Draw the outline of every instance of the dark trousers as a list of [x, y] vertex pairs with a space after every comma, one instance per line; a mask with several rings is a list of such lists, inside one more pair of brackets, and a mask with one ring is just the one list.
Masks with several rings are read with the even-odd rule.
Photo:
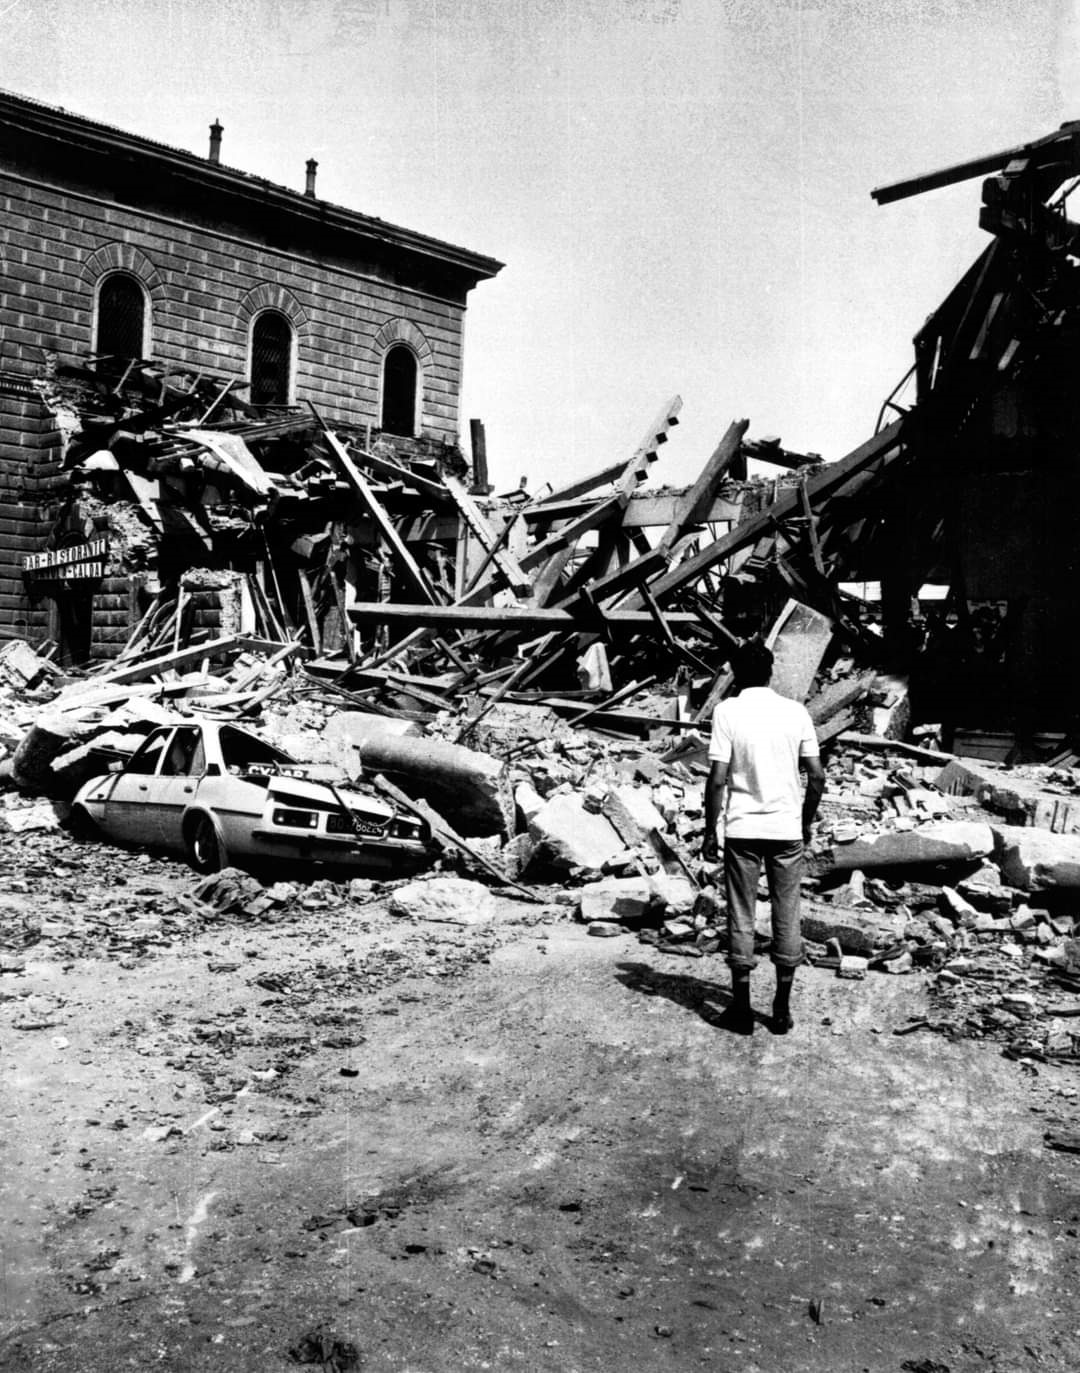
[[764, 861], [770, 897], [772, 920], [772, 962], [780, 967], [794, 968], [804, 961], [800, 922], [800, 884], [803, 868], [803, 846], [802, 841], [724, 838], [724, 866], [729, 944], [728, 962], [733, 970], [749, 970], [756, 966], [754, 946], [756, 899], [761, 866]]

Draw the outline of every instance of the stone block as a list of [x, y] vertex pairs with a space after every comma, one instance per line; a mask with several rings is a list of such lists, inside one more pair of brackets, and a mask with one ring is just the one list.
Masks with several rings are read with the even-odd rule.
[[855, 955], [846, 954], [841, 957], [837, 973], [840, 978], [855, 980], [860, 980], [865, 978], [869, 966], [867, 958]]
[[994, 852], [994, 835], [989, 825], [967, 821], [947, 821], [928, 824], [907, 832], [892, 831], [860, 839], [834, 850], [833, 865], [837, 870], [891, 868], [908, 868], [975, 861]]
[[665, 828], [665, 819], [653, 802], [650, 790], [646, 787], [627, 784], [611, 789], [603, 799], [602, 812], [612, 824], [627, 845], [632, 846], [647, 841], [651, 830]]
[[958, 924], [968, 927], [973, 927], [979, 913], [976, 907], [962, 896], [956, 889], [945, 885], [941, 891], [940, 900], [943, 913], [952, 919]]
[[659, 911], [661, 907], [651, 880], [644, 877], [608, 878], [583, 886], [581, 893], [581, 917], [584, 922], [640, 920], [648, 918]]
[[524, 833], [513, 836], [502, 848], [499, 860], [503, 870], [510, 878], [517, 880], [525, 870], [534, 853], [535, 845], [530, 835]]
[[392, 914], [413, 919], [464, 926], [476, 925], [490, 921], [496, 915], [496, 900], [490, 889], [482, 884], [455, 877], [441, 877], [411, 882], [395, 890], [387, 906]]
[[666, 914], [671, 918], [692, 916], [696, 907], [697, 891], [686, 878], [659, 872], [649, 879], [656, 895], [665, 905]]
[[970, 759], [952, 759], [936, 778], [936, 785], [948, 794], [975, 797], [980, 804], [1010, 820], [1018, 827], [1030, 826], [1061, 834], [1080, 834], [1080, 797], [1065, 795], [1045, 790], [1033, 779], [1018, 777], [1009, 772], [979, 766]]
[[823, 944], [833, 938], [837, 939], [843, 952], [868, 956], [877, 950], [890, 947], [903, 937], [907, 921], [901, 916], [891, 917], [885, 912], [866, 913], [843, 907], [831, 907], [818, 902], [810, 906], [804, 903], [801, 915], [801, 932], [804, 939]]
[[543, 809], [545, 803], [543, 798], [530, 782], [519, 782], [514, 791], [514, 797], [515, 803], [525, 820], [526, 824], [530, 823], [536, 814]]
[[624, 849], [624, 842], [606, 817], [588, 812], [577, 795], [571, 793], [552, 797], [529, 821], [529, 833], [545, 857], [556, 866], [567, 870], [578, 868], [599, 870], [607, 860]]
[[994, 826], [994, 835], [997, 842], [997, 860], [1003, 876], [1010, 885], [1023, 891], [1040, 890], [1049, 888], [1070, 889], [1080, 888], [1080, 834], [1055, 834], [1043, 829], [1012, 826]]

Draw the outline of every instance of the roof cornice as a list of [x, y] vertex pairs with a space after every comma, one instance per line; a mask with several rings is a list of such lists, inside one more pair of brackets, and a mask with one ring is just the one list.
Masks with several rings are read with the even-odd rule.
[[494, 277], [504, 264], [498, 260], [300, 192], [192, 154], [12, 93], [0, 91], [0, 125], [88, 151], [147, 159], [177, 176], [266, 210], [271, 209], [294, 218], [311, 229], [332, 230], [391, 248], [433, 259], [442, 265], [457, 268], [478, 281]]

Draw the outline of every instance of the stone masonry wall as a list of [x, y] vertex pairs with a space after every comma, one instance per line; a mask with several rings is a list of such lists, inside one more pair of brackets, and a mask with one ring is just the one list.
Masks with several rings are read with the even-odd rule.
[[347, 268], [155, 215], [139, 213], [83, 194], [45, 187], [7, 172], [0, 173], [0, 196], [5, 212], [0, 228], [0, 321], [3, 325], [1, 366], [31, 373], [40, 367], [43, 343], [67, 358], [90, 354], [96, 284], [107, 271], [121, 267], [139, 277], [148, 291], [152, 316], [150, 356], [227, 375], [247, 376], [249, 335], [253, 315], [266, 306], [280, 309], [292, 320], [297, 336], [295, 399], [310, 400], [329, 418], [378, 425], [381, 365], [386, 348], [400, 338], [415, 348], [422, 370], [421, 430], [448, 441], [457, 441], [464, 306], [392, 283], [386, 271]]
[[0, 379], [0, 638], [23, 637], [38, 641], [48, 632], [49, 604], [45, 596], [28, 597], [22, 573], [22, 555], [40, 551], [53, 524], [45, 507], [51, 499], [60, 465], [60, 437], [54, 426], [54, 419], [36, 392], [14, 379]]

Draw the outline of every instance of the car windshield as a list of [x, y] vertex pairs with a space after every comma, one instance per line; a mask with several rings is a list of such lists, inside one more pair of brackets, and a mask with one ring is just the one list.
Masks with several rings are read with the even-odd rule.
[[223, 761], [228, 770], [245, 771], [256, 767], [295, 766], [294, 761], [289, 755], [242, 730], [229, 726], [221, 729], [219, 737]]

